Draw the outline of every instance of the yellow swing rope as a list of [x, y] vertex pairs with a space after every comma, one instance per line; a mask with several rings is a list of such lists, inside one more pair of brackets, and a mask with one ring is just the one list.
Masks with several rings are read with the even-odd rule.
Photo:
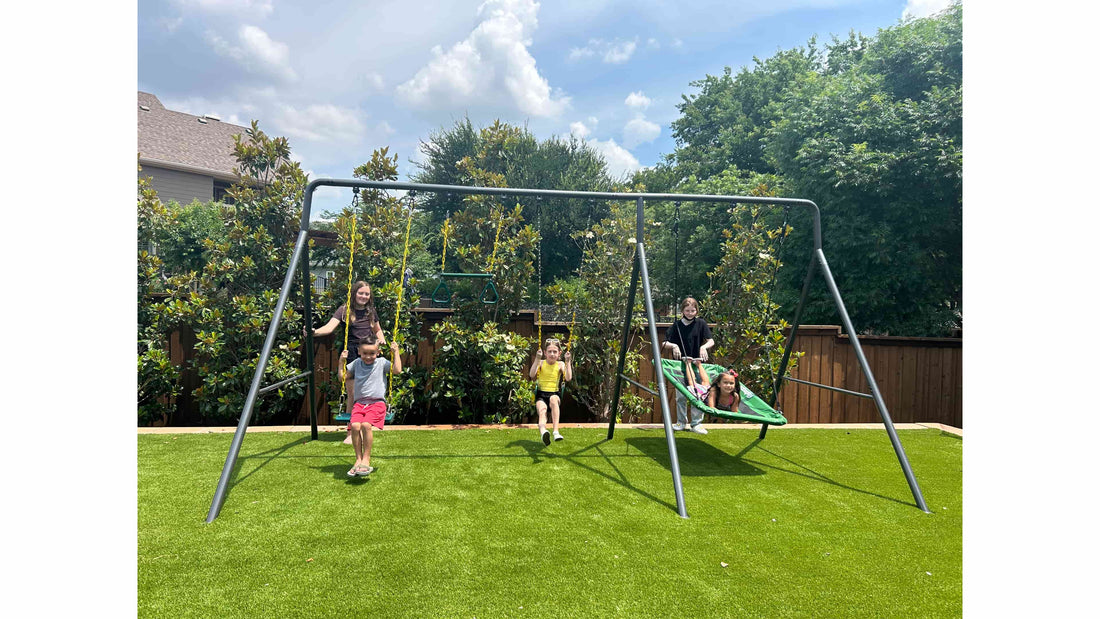
[[[398, 276], [399, 284], [399, 293], [395, 317], [394, 330], [392, 339], [394, 350], [393, 358], [396, 358], [396, 349], [398, 334], [398, 330], [403, 299], [405, 270], [406, 268], [412, 217], [414, 210], [412, 199], [413, 195], [410, 191], [409, 198], [409, 214], [407, 223], [402, 264], [400, 272]], [[392, 393], [393, 372], [389, 374], [388, 388], [387, 393]]]
[[[345, 308], [345, 323], [343, 349], [347, 350], [348, 340], [353, 313], [351, 298], [351, 291], [354, 269], [354, 258], [357, 223], [358, 189], [356, 189], [349, 229], [351, 238], [350, 243], [350, 256], [348, 272], [347, 297]], [[346, 399], [346, 380], [341, 380], [340, 404], [344, 406]], [[341, 415], [347, 406], [336, 413]], [[341, 368], [345, 367], [345, 363], [341, 363]], [[338, 376], [342, 373], [338, 367]], [[351, 352], [347, 351], [350, 358]]]

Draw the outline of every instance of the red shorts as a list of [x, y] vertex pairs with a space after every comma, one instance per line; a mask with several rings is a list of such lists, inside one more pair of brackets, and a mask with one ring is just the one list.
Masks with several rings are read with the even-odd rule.
[[368, 423], [378, 429], [383, 429], [385, 421], [387, 407], [385, 401], [375, 401], [368, 404], [357, 402], [354, 404], [349, 424], [360, 423]]

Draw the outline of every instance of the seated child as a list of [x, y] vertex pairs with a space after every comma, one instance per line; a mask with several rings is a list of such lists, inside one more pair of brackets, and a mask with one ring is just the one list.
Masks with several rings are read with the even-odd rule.
[[346, 366], [347, 392], [353, 395], [355, 401], [349, 426], [356, 457], [355, 465], [346, 473], [350, 477], [370, 475], [375, 470], [370, 464], [374, 427], [383, 430], [387, 411], [385, 374], [389, 373], [400, 374], [402, 370], [400, 351], [397, 342], [393, 343], [394, 360], [392, 364], [388, 359], [379, 356], [379, 344], [374, 340], [361, 340], [358, 344], [359, 356]]
[[536, 381], [535, 405], [538, 416], [538, 426], [541, 439], [546, 446], [551, 443], [551, 434], [545, 429], [547, 408], [551, 411], [553, 427], [553, 440], [557, 441], [564, 440], [559, 431], [560, 405], [563, 383], [572, 379], [571, 353], [567, 351], [564, 356], [564, 363], [558, 360], [561, 353], [560, 340], [549, 337], [545, 342], [546, 360], [542, 360], [543, 348], [537, 350], [529, 371], [530, 378]]
[[738, 410], [741, 401], [739, 377], [736, 371], [731, 368], [718, 375], [714, 384], [707, 395], [707, 405], [716, 409], [734, 412]]

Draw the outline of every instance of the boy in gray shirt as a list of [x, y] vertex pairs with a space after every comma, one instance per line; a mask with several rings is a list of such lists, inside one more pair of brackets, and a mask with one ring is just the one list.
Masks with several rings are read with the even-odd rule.
[[379, 344], [372, 340], [359, 341], [359, 356], [346, 366], [347, 392], [353, 395], [355, 401], [349, 426], [356, 455], [355, 465], [346, 473], [349, 477], [370, 475], [375, 469], [370, 464], [374, 428], [383, 429], [387, 412], [386, 395], [386, 374], [398, 374], [402, 373], [401, 353], [397, 343], [393, 342], [394, 363], [379, 355]]

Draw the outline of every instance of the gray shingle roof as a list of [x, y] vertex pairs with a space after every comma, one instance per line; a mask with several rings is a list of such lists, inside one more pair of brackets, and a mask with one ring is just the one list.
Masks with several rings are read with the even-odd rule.
[[[232, 171], [237, 162], [233, 154], [233, 134], [244, 134], [246, 127], [209, 119], [204, 123], [198, 121], [201, 117], [166, 109], [155, 95], [138, 91], [138, 152], [142, 161], [151, 160], [182, 165], [209, 171], [213, 175], [221, 177], [233, 176]], [[149, 108], [145, 111], [141, 106]]]

